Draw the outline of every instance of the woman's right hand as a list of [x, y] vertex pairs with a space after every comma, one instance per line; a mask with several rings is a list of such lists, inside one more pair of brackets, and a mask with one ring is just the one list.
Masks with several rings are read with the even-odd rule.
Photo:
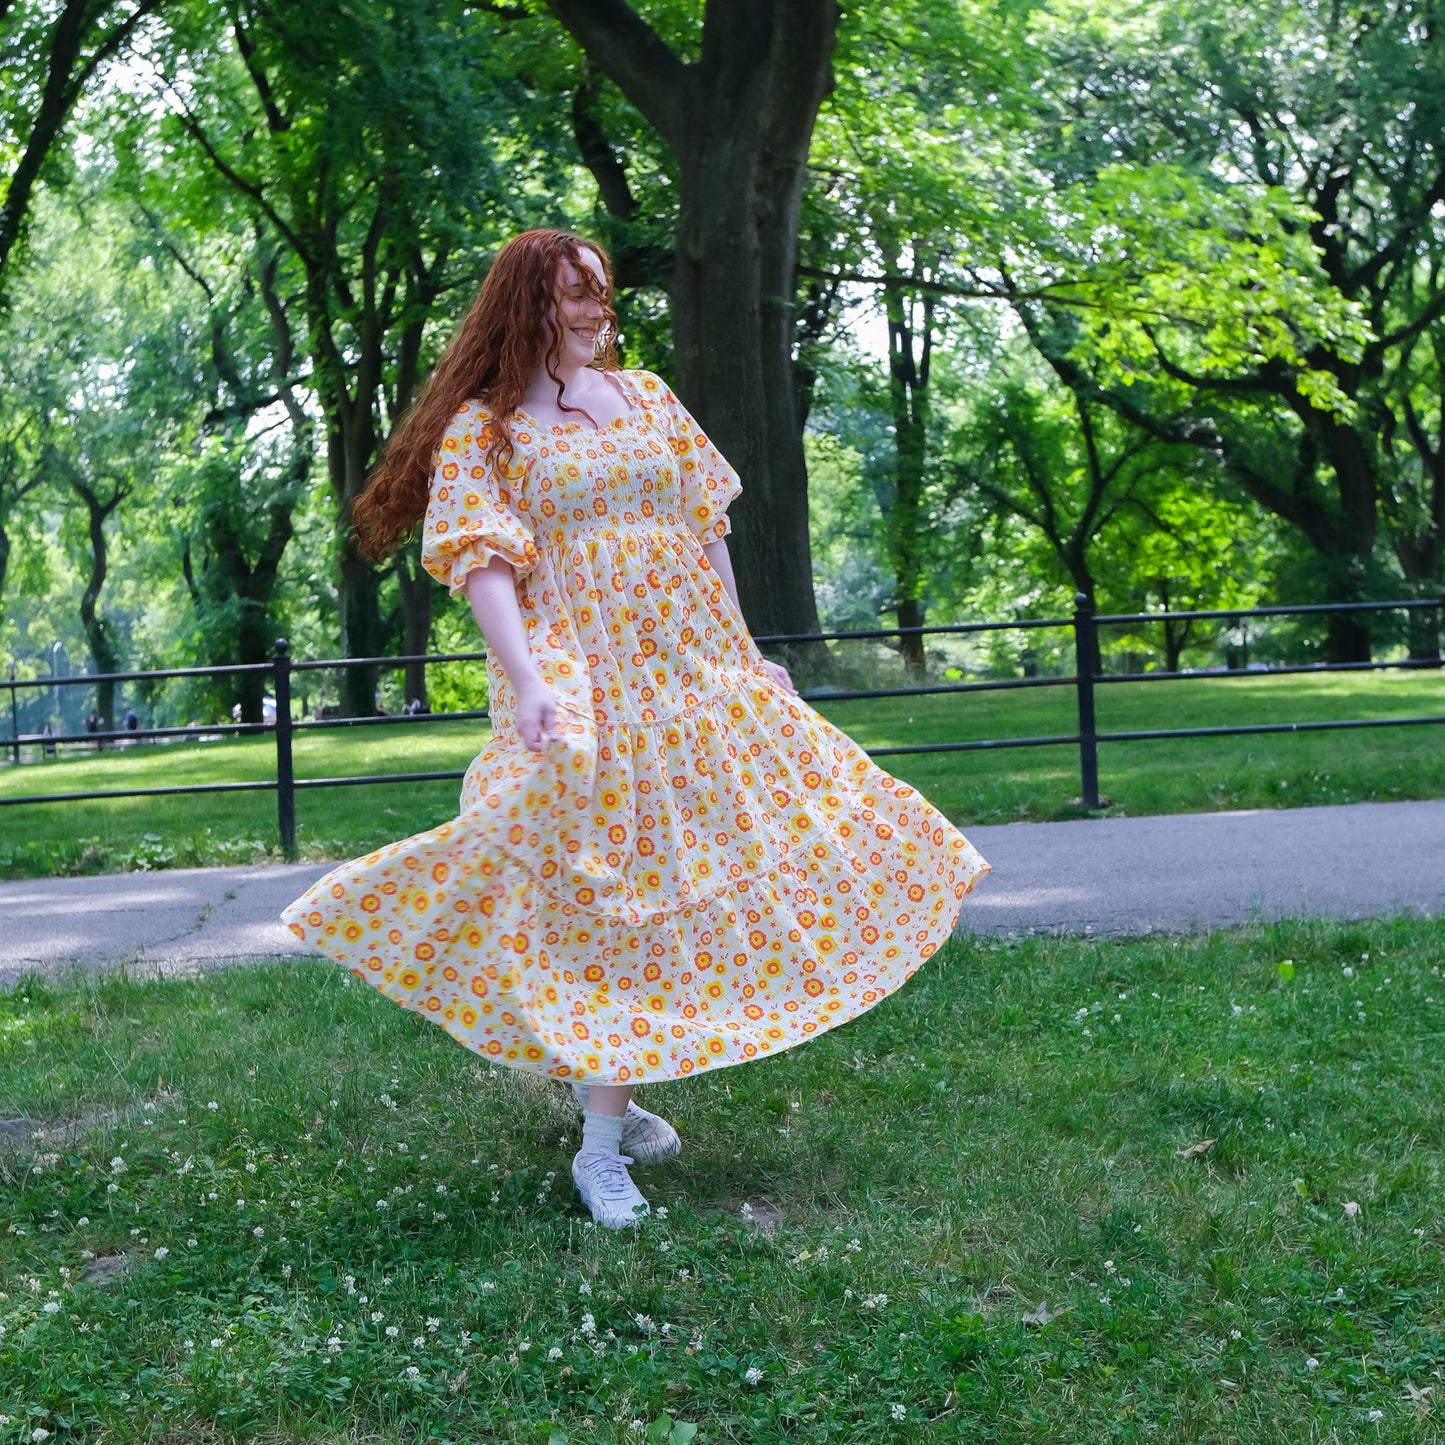
[[557, 696], [539, 674], [517, 687], [517, 700], [515, 718], [517, 730], [527, 748], [535, 752], [542, 752], [555, 733], [556, 726]]

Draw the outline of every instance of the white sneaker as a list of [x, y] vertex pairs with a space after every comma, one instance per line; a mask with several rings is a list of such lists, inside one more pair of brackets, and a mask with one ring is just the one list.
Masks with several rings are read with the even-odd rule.
[[629, 1156], [594, 1149], [576, 1154], [572, 1166], [572, 1174], [582, 1200], [598, 1225], [615, 1230], [636, 1225], [640, 1218], [650, 1213], [648, 1202], [633, 1183], [626, 1166], [634, 1161]]
[[[680, 1137], [674, 1127], [663, 1118], [629, 1102], [623, 1121], [620, 1152], [641, 1165], [656, 1164], [678, 1156], [681, 1151]], [[572, 1084], [573, 1093], [585, 1113], [587, 1107], [588, 1085]]]

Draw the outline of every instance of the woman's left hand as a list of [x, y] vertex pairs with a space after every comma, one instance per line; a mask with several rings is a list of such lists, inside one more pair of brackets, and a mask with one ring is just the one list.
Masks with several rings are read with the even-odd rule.
[[790, 694], [796, 696], [798, 691], [791, 679], [787, 668], [763, 658], [760, 665], [775, 684]]

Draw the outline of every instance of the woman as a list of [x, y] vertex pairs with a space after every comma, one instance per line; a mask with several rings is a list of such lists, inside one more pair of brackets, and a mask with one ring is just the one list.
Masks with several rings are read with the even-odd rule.
[[454, 595], [465, 594], [487, 643], [493, 739], [467, 771], [458, 819], [335, 869], [283, 914], [293, 931], [488, 1059], [572, 1082], [585, 1113], [573, 1180], [597, 1223], [619, 1229], [649, 1211], [626, 1166], [673, 1157], [681, 1147], [672, 1126], [631, 1101], [637, 1083], [683, 1077], [775, 1053], [856, 1016], [901, 985], [950, 933], [961, 900], [988, 866], [943, 817], [800, 701], [785, 669], [761, 657], [742, 622], [725, 538], [739, 479], [669, 389], [652, 373], [617, 369], [609, 266], [601, 247], [561, 231], [523, 233], [501, 249], [469, 313], [354, 508], [362, 551], [384, 557], [424, 518], [423, 563]]

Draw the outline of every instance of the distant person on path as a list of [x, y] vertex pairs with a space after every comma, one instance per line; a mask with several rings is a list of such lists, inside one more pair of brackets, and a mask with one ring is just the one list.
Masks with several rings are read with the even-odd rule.
[[295, 933], [487, 1059], [570, 1082], [585, 1113], [573, 1180], [597, 1223], [619, 1229], [649, 1211], [626, 1166], [674, 1157], [681, 1144], [671, 1124], [633, 1103], [634, 1086], [701, 1074], [779, 1052], [858, 1016], [903, 984], [951, 933], [962, 900], [988, 866], [946, 819], [799, 700], [786, 670], [761, 656], [740, 613], [725, 536], [739, 478], [657, 375], [617, 368], [610, 268], [599, 245], [560, 231], [531, 231], [501, 249], [472, 307], [353, 510], [362, 551], [384, 557], [423, 522], [423, 564], [453, 595], [466, 595], [487, 642], [493, 738], [468, 770], [456, 820], [333, 870], [282, 915]]
[[134, 733], [139, 729], [139, 719], [134, 709], [128, 708], [123, 717], [123, 726], [126, 731]]

